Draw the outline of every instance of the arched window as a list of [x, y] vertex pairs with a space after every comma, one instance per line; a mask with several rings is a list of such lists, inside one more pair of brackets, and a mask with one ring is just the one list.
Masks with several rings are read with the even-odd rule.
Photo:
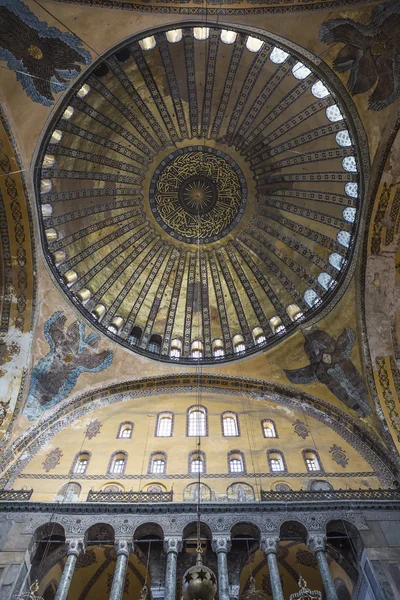
[[139, 41], [139, 44], [142, 49], [142, 50], [147, 51], [153, 49], [156, 45], [156, 40], [154, 36], [149, 36]]
[[277, 436], [276, 429], [275, 425], [273, 421], [269, 419], [265, 419], [261, 422], [263, 434], [265, 438], [276, 438]]
[[281, 320], [279, 316], [273, 316], [269, 321], [272, 332], [275, 334], [283, 333], [286, 329]]
[[205, 473], [205, 453], [201, 451], [194, 451], [189, 454], [189, 473], [194, 474], [199, 474]]
[[271, 472], [286, 472], [286, 466], [284, 460], [283, 453], [278, 450], [268, 450], [267, 455], [269, 466]]
[[249, 51], [254, 52], [258, 52], [261, 48], [262, 47], [264, 42], [263, 41], [259, 39], [254, 37], [248, 36], [247, 39], [246, 43], [246, 47]]
[[239, 431], [237, 415], [232, 412], [227, 412], [222, 415], [222, 432], [224, 437], [230, 437], [239, 436]]
[[318, 453], [314, 450], [307, 449], [302, 451], [303, 458], [308, 471], [310, 472], [321, 471], [323, 470], [319, 458]]
[[194, 27], [193, 31], [195, 39], [199, 40], [199, 41], [207, 39], [209, 37], [210, 29], [211, 28], [205, 27]]
[[77, 474], [85, 474], [89, 463], [90, 457], [90, 453], [88, 452], [80, 452], [75, 458], [72, 471]]
[[301, 310], [299, 306], [295, 304], [289, 304], [286, 310], [288, 315], [292, 321], [296, 321], [303, 318], [304, 314]]
[[235, 32], [231, 30], [227, 30], [223, 29], [221, 32], [221, 41], [226, 44], [233, 44], [236, 40], [237, 36], [237, 32]]
[[55, 498], [55, 502], [74, 502], [78, 501], [81, 491], [81, 486], [77, 483], [71, 482], [62, 486]]
[[180, 358], [182, 354], [182, 344], [181, 340], [177, 339], [173, 339], [171, 342], [170, 353], [170, 357], [173, 358]]
[[243, 336], [240, 334], [238, 334], [233, 337], [232, 342], [233, 342], [234, 352], [237, 353], [244, 352], [246, 349]]
[[120, 316], [114, 316], [107, 328], [110, 332], [116, 335], [120, 332], [123, 326], [124, 322], [123, 318]]
[[343, 217], [346, 221], [350, 223], [354, 223], [356, 216], [356, 208], [352, 207], [345, 207], [343, 211]]
[[169, 30], [166, 34], [167, 40], [171, 43], [178, 43], [182, 38], [182, 29], [176, 29], [172, 30]]
[[160, 354], [161, 350], [162, 339], [160, 335], [153, 334], [150, 338], [148, 345], [148, 350], [153, 353], [158, 354]]
[[326, 112], [327, 118], [332, 122], [343, 120], [343, 116], [339, 108], [336, 104], [327, 107]]
[[345, 193], [350, 197], [354, 198], [358, 198], [358, 184], [355, 182], [349, 182], [345, 184]]
[[348, 248], [350, 244], [351, 236], [349, 232], [341, 230], [342, 231], [339, 231], [337, 235], [337, 239], [338, 243], [342, 245], [347, 248]]
[[356, 161], [354, 156], [347, 156], [343, 158], [342, 163], [343, 169], [348, 172], [353, 172], [353, 173], [357, 172], [357, 166]]
[[87, 84], [85, 84], [78, 90], [77, 95], [78, 97], [83, 98], [90, 92], [90, 86]]
[[294, 77], [300, 80], [305, 79], [311, 72], [311, 70], [302, 63], [298, 62], [293, 66], [292, 71], [292, 75], [293, 73]]
[[203, 356], [203, 345], [201, 341], [199, 340], [195, 340], [192, 342], [191, 349], [191, 357], [194, 358], [202, 358]]
[[304, 294], [303, 298], [306, 303], [309, 307], [312, 307], [316, 305], [320, 300], [320, 298], [318, 294], [312, 289], [308, 289]]
[[245, 473], [245, 465], [244, 456], [242, 452], [238, 450], [233, 450], [228, 453], [228, 465], [229, 473], [233, 474], [238, 473]]
[[328, 273], [323, 272], [319, 274], [318, 279], [319, 284], [326, 290], [327, 290], [334, 284], [334, 280], [333, 279]]
[[275, 64], [282, 64], [288, 58], [289, 54], [281, 49], [277, 47], [274, 47], [269, 57], [271, 61]]
[[337, 253], [331, 253], [329, 257], [329, 262], [332, 266], [338, 270], [341, 270], [342, 267], [344, 262], [344, 258], [340, 255]]
[[207, 413], [205, 408], [201, 406], [195, 406], [188, 409], [187, 418], [187, 436], [207, 436]]
[[224, 344], [222, 340], [223, 339], [217, 339], [213, 341], [212, 346], [212, 351], [213, 355], [215, 358], [219, 358], [223, 357], [225, 353], [224, 350]]
[[344, 147], [348, 147], [352, 145], [352, 140], [351, 140], [349, 132], [346, 130], [341, 130], [343, 131], [339, 131], [336, 135], [336, 141], [340, 146]]
[[108, 474], [123, 474], [125, 471], [127, 460], [127, 453], [123, 451], [118, 451], [113, 453], [110, 459], [108, 470]]
[[157, 418], [156, 431], [156, 437], [168, 437], [172, 436], [173, 414], [168, 412], [169, 413], [162, 413], [158, 414]]
[[131, 345], [139, 345], [142, 335], [142, 329], [138, 326], [134, 326], [131, 331], [127, 339], [128, 341]]
[[149, 473], [154, 474], [166, 474], [166, 459], [167, 458], [166, 453], [162, 452], [153, 452], [150, 457], [149, 466]]
[[321, 99], [329, 95], [330, 93], [329, 91], [323, 83], [319, 80], [312, 86], [311, 91], [314, 96], [320, 99]]
[[262, 328], [260, 327], [255, 327], [252, 332], [253, 338], [255, 343], [258, 345], [264, 344], [266, 341], [266, 337]]
[[117, 438], [121, 438], [128, 439], [132, 438], [133, 426], [135, 425], [131, 422], [126, 421], [121, 423], [118, 430]]

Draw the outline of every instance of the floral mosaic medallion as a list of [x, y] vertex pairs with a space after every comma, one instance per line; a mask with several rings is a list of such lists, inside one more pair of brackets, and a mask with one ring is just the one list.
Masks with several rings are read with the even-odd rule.
[[60, 460], [63, 455], [63, 454], [60, 448], [55, 448], [57, 449], [52, 450], [45, 458], [44, 462], [42, 464], [45, 471], [48, 472], [56, 467], [60, 462]]
[[333, 460], [339, 465], [345, 468], [348, 464], [349, 460], [345, 451], [340, 447], [335, 444], [333, 444], [329, 451], [331, 454]]
[[369, 98], [369, 108], [374, 111], [385, 109], [399, 97], [400, 89], [400, 0], [392, 0], [380, 4], [372, 11], [369, 23], [363, 24], [348, 18], [340, 19], [331, 19], [324, 23], [320, 31], [319, 39], [327, 44], [339, 43], [343, 45], [333, 61], [333, 67], [338, 73], [350, 72], [347, 84], [352, 96], [373, 90]]
[[102, 424], [98, 419], [94, 419], [96, 420], [90, 422], [86, 430], [86, 436], [89, 440], [93, 438], [100, 433], [100, 430], [102, 426]]
[[50, 347], [48, 354], [37, 363], [32, 370], [30, 385], [27, 401], [23, 413], [31, 420], [35, 419], [44, 411], [67, 397], [73, 389], [81, 372], [95, 373], [104, 370], [111, 364], [113, 357], [112, 351], [97, 351], [100, 340], [98, 335], [91, 333], [85, 338], [85, 324], [77, 321], [66, 327], [66, 316], [61, 312], [56, 312], [44, 325], [44, 336]]
[[294, 431], [299, 437], [305, 439], [307, 438], [309, 434], [309, 430], [307, 425], [303, 422], [298, 419], [293, 423]]
[[309, 567], [313, 569], [316, 569], [318, 565], [317, 560], [314, 554], [311, 552], [307, 550], [302, 549], [298, 549], [296, 555], [296, 560], [297, 564], [298, 564]]
[[54, 95], [62, 91], [69, 85], [69, 81], [73, 79], [80, 73], [82, 64], [87, 66], [92, 60], [89, 52], [83, 48], [81, 40], [71, 33], [64, 32], [41, 21], [31, 12], [27, 6], [18, 0], [0, 0], [0, 61], [6, 61], [9, 68], [15, 71], [17, 79], [21, 84], [26, 93], [33, 101], [49, 106], [54, 103]]
[[75, 569], [77, 570], [83, 568], [89, 567], [91, 565], [96, 563], [97, 562], [95, 553], [92, 549], [88, 549], [86, 552], [79, 554], [76, 564], [76, 565]]

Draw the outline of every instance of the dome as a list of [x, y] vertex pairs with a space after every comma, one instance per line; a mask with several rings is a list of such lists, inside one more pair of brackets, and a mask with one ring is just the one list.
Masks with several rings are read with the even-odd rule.
[[146, 32], [141, 38], [130, 38], [96, 61], [63, 97], [44, 134], [37, 155], [35, 183], [43, 249], [49, 267], [63, 294], [93, 327], [131, 351], [162, 361], [211, 363], [233, 360], [271, 347], [333, 304], [346, 274], [355, 245], [359, 219], [361, 186], [353, 124], [335, 86], [310, 60], [265, 35], [240, 27], [209, 23], [207, 28], [182, 23]]

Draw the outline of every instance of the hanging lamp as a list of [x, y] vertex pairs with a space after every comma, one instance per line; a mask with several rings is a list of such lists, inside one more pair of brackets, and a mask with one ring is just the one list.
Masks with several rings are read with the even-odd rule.
[[36, 595], [36, 591], [37, 592], [39, 588], [39, 584], [38, 580], [35, 580], [31, 585], [29, 589], [21, 594], [18, 594], [13, 596], [13, 600], [44, 600], [42, 596], [40, 596]]
[[298, 584], [299, 588], [299, 592], [291, 594], [289, 600], [322, 600], [322, 593], [319, 591], [311, 590], [307, 587], [307, 583], [301, 575]]

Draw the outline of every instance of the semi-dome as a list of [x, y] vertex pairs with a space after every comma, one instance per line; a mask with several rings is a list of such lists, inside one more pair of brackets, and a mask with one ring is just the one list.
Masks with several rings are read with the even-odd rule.
[[44, 251], [49, 266], [63, 293], [94, 327], [132, 351], [162, 360], [211, 362], [229, 360], [268, 348], [332, 303], [345, 276], [355, 244], [361, 189], [353, 123], [334, 85], [312, 61], [266, 35], [239, 27], [208, 23], [207, 28], [181, 23], [127, 40], [94, 63], [64, 96], [46, 131], [36, 157], [36, 194]]

